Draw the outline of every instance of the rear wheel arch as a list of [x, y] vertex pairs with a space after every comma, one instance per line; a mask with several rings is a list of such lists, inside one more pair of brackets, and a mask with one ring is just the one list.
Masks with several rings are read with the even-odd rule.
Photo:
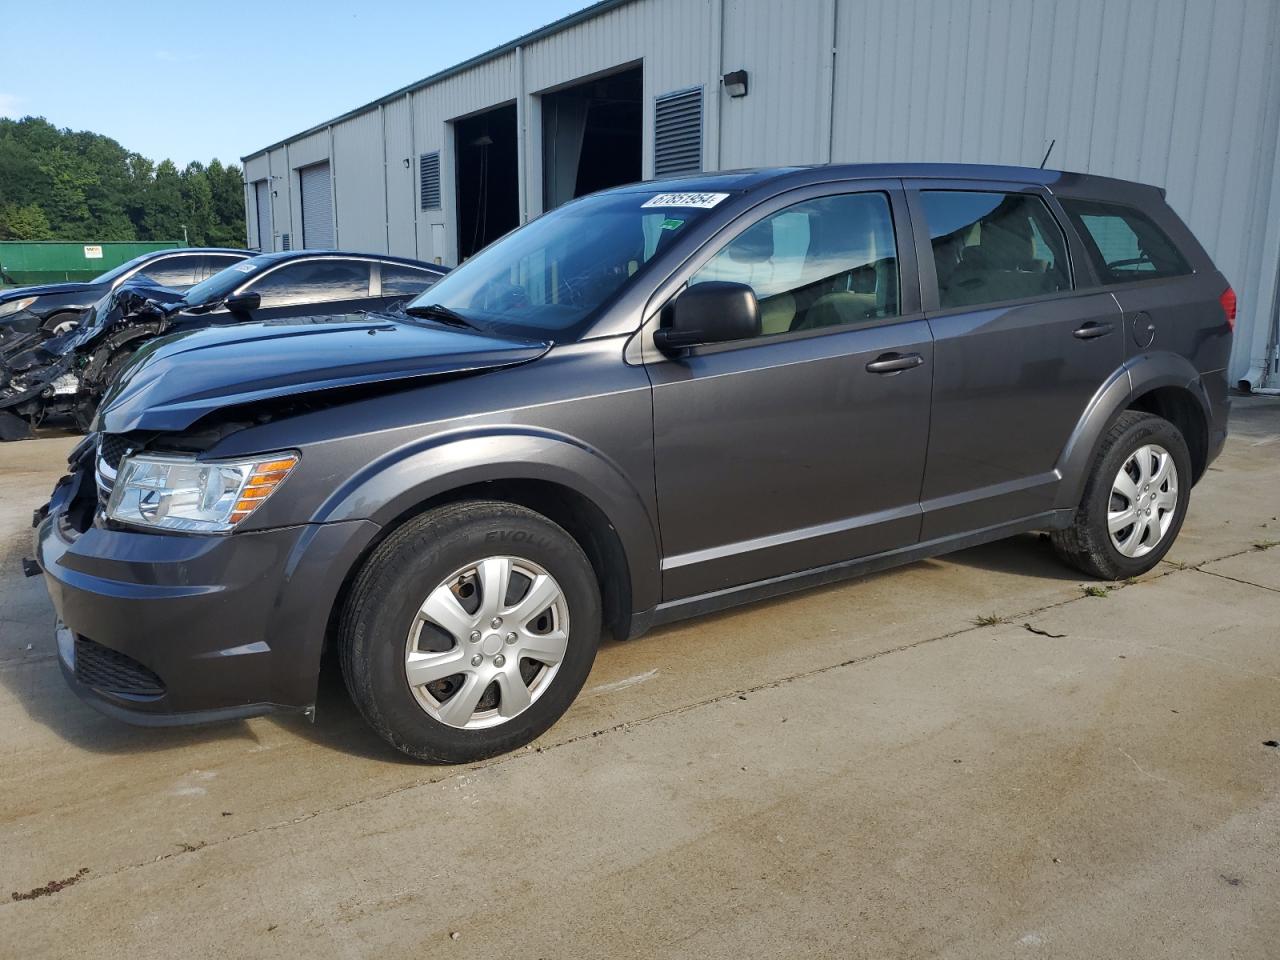
[[1197, 482], [1207, 465], [1209, 405], [1197, 371], [1184, 357], [1172, 353], [1143, 356], [1118, 369], [1100, 388], [1082, 414], [1058, 461], [1057, 468], [1062, 477], [1055, 508], [1074, 510], [1079, 504], [1090, 469], [1108, 431], [1122, 414], [1130, 410], [1151, 413], [1173, 422], [1183, 435], [1191, 452], [1193, 469], [1192, 483]]
[[1208, 420], [1203, 404], [1187, 386], [1166, 385], [1153, 388], [1137, 396], [1128, 404], [1127, 409], [1153, 414], [1173, 424], [1182, 435], [1187, 445], [1192, 464], [1192, 483], [1198, 482], [1206, 469], [1208, 456]]

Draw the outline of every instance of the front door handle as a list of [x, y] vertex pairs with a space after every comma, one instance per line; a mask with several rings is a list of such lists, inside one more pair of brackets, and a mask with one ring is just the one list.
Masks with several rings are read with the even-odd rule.
[[893, 374], [919, 366], [924, 363], [924, 357], [917, 353], [902, 354], [894, 353], [886, 353], [866, 365], [866, 370], [871, 373], [882, 374]]
[[1113, 325], [1108, 322], [1098, 322], [1090, 321], [1073, 331], [1073, 336], [1078, 339], [1085, 340], [1093, 339], [1108, 335], [1113, 330]]

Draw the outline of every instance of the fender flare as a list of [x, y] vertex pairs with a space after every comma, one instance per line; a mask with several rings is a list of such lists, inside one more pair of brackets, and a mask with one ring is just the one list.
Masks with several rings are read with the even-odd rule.
[[660, 600], [660, 543], [656, 517], [649, 506], [654, 498], [637, 489], [623, 470], [602, 452], [569, 435], [539, 427], [502, 425], [467, 428], [434, 435], [400, 448], [366, 465], [341, 484], [318, 508], [312, 520], [318, 523], [368, 519], [385, 528], [429, 500], [484, 481], [538, 481], [566, 487], [595, 505], [613, 528], [627, 562], [633, 610], [648, 609]]
[[1142, 395], [1163, 387], [1174, 387], [1186, 390], [1196, 399], [1207, 422], [1212, 422], [1211, 405], [1199, 373], [1186, 358], [1171, 352], [1139, 355], [1126, 362], [1094, 394], [1072, 433], [1055, 467], [1061, 478], [1054, 507], [1074, 510], [1078, 505], [1098, 448], [1106, 432], [1117, 417]]

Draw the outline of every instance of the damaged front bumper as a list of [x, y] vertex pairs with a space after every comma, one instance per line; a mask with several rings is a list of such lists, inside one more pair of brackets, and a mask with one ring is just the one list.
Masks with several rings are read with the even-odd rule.
[[16, 407], [34, 399], [74, 398], [80, 389], [80, 381], [73, 369], [75, 357], [71, 355], [61, 358], [45, 366], [27, 369], [13, 375], [7, 370], [0, 370], [0, 409]]
[[331, 609], [346, 574], [379, 529], [371, 521], [307, 524], [222, 535], [194, 535], [137, 531], [113, 525], [101, 517], [93, 475], [92, 442], [73, 452], [72, 473], [60, 480], [48, 505], [35, 513], [35, 555], [56, 611], [58, 659], [71, 690], [102, 712], [130, 723], [153, 726], [210, 722], [284, 711], [310, 712], [314, 701], [321, 652]]

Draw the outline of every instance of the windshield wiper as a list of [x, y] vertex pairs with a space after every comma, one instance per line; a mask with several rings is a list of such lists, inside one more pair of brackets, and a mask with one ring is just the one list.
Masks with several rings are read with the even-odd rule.
[[404, 312], [410, 316], [438, 320], [452, 326], [474, 329], [479, 329], [477, 325], [452, 309], [440, 304], [428, 304], [430, 305], [412, 306], [406, 307]]

